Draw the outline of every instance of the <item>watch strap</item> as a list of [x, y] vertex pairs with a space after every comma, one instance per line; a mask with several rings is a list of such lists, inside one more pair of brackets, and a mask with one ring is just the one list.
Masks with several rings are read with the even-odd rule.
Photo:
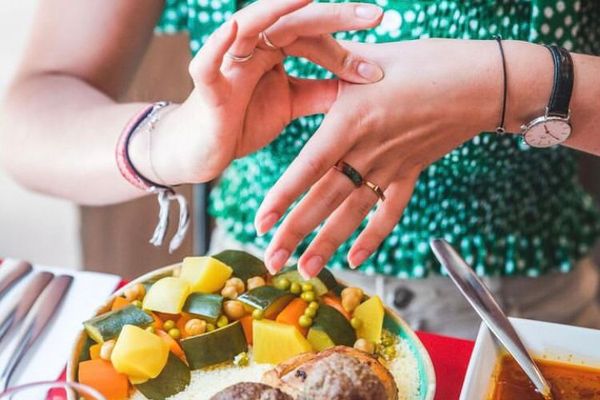
[[554, 65], [554, 75], [552, 92], [550, 98], [547, 108], [547, 115], [567, 118], [569, 115], [569, 108], [574, 82], [574, 70], [572, 58], [570, 54], [566, 49], [554, 45], [546, 46], [551, 53]]

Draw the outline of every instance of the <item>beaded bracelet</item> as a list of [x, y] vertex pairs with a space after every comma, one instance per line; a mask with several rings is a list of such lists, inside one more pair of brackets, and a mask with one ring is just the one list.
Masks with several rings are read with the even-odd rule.
[[157, 194], [159, 206], [159, 218], [150, 243], [157, 247], [162, 245], [169, 222], [169, 211], [171, 201], [176, 200], [179, 205], [179, 218], [177, 231], [169, 243], [169, 253], [175, 251], [182, 243], [189, 226], [189, 214], [187, 201], [183, 195], [175, 193], [174, 187], [154, 182], [141, 174], [132, 163], [129, 153], [129, 145], [134, 135], [143, 130], [150, 136], [161, 116], [159, 111], [171, 104], [167, 102], [158, 102], [147, 106], [132, 118], [121, 134], [118, 140], [115, 153], [118, 167], [121, 174], [126, 180], [134, 186], [149, 193]]

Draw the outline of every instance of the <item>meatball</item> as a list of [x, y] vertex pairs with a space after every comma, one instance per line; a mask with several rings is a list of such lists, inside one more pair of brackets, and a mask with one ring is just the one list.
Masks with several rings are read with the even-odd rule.
[[386, 389], [381, 381], [366, 363], [362, 363], [352, 356], [336, 353], [332, 354], [319, 360], [314, 364], [304, 380], [304, 387], [297, 400], [387, 400]]
[[211, 400], [293, 400], [293, 398], [279, 390], [268, 385], [260, 383], [246, 382], [241, 382], [228, 387], [211, 397]]

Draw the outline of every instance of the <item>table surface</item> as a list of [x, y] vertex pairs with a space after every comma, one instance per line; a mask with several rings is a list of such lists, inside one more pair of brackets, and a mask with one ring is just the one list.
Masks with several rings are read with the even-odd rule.
[[460, 392], [474, 344], [473, 341], [443, 336], [422, 332], [417, 332], [418, 336], [429, 353], [433, 363], [436, 375], [437, 386], [435, 400], [455, 400], [459, 398]]

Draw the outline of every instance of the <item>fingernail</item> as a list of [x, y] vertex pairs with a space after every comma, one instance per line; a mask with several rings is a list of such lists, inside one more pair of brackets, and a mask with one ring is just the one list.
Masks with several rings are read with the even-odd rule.
[[277, 249], [271, 256], [268, 261], [267, 266], [271, 274], [277, 273], [286, 263], [290, 256], [290, 252], [284, 249]]
[[383, 10], [379, 7], [374, 5], [367, 5], [363, 4], [356, 7], [355, 8], [355, 14], [360, 18], [372, 20], [380, 16]]
[[279, 218], [279, 216], [276, 212], [272, 212], [267, 215], [259, 220], [256, 227], [257, 232], [258, 236], [262, 236], [263, 235], [272, 228]]
[[366, 250], [359, 250], [357, 251], [351, 255], [349, 262], [352, 269], [356, 269], [359, 266], [368, 258], [370, 253]]
[[371, 82], [376, 82], [382, 79], [384, 74], [382, 69], [378, 65], [367, 62], [362, 61], [358, 64], [357, 69], [357, 73], [362, 77], [366, 79]]
[[313, 256], [308, 259], [308, 261], [302, 264], [300, 270], [301, 273], [304, 272], [305, 278], [311, 278], [317, 276], [323, 267], [323, 256]]

